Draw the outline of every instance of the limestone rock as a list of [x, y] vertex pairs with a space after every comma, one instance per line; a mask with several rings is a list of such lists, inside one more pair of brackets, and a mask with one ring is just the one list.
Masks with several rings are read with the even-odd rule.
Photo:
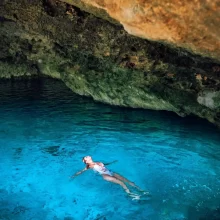
[[220, 59], [220, 38], [219, 40], [220, 32], [220, 4], [218, 0], [158, 0], [151, 1], [149, 0], [126, 0], [122, 1], [114, 0], [62, 0], [74, 5], [78, 5], [79, 7], [104, 18], [108, 18], [107, 14], [122, 24], [127, 32], [133, 35], [148, 39], [167, 43], [173, 45], [185, 48], [199, 54], [212, 57], [216, 59]]

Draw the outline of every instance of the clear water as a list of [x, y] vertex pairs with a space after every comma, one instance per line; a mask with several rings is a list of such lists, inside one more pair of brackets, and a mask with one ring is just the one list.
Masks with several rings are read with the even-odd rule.
[[[220, 200], [220, 136], [217, 128], [205, 121], [193, 118], [182, 118], [170, 113], [113, 107], [95, 102], [91, 99], [80, 97], [74, 94], [60, 82], [53, 80], [44, 80], [44, 82], [33, 80], [32, 81], [6, 82], [0, 82], [0, 198], [0, 219], [24, 220], [28, 219], [45, 220], [57, 219], [102, 220], [141, 219], [156, 220], [203, 219], [218, 219]], [[121, 174], [134, 182], [142, 188], [150, 191], [152, 196], [147, 200], [134, 201], [128, 197], [120, 186], [105, 181], [92, 171], [88, 171], [72, 180], [68, 178], [77, 171], [85, 167], [80, 159], [86, 155], [92, 155], [95, 160], [107, 162], [118, 160], [115, 164], [109, 165], [110, 169]]]

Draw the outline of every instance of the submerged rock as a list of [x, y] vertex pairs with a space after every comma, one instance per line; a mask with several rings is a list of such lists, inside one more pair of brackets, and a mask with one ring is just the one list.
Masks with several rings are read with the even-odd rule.
[[52, 155], [53, 156], [58, 156], [59, 154], [59, 150], [60, 146], [51, 146], [43, 148], [43, 151]]
[[169, 45], [136, 37], [130, 35], [118, 24], [108, 16], [101, 19], [72, 5], [62, 2], [50, 0], [39, 1], [35, 0], [12, 0], [1, 3], [0, 10], [0, 78], [11, 78], [19, 76], [48, 76], [60, 79], [74, 92], [83, 95], [92, 97], [96, 100], [114, 105], [148, 109], [173, 111], [182, 116], [193, 114], [206, 119], [220, 126], [220, 107], [219, 103], [220, 79], [220, 66], [218, 60], [196, 54], [179, 47], [178, 44]]

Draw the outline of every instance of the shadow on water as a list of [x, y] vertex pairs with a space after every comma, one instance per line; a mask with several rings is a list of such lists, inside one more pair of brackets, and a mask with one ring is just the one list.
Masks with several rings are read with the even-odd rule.
[[[28, 111], [38, 111], [38, 114], [45, 113], [41, 107], [47, 107], [49, 109], [57, 111], [56, 107], [63, 106], [63, 110], [65, 114], [69, 114], [72, 116], [77, 115], [77, 113], [82, 113], [86, 116], [84, 120], [77, 121], [80, 125], [94, 126], [94, 121], [96, 121], [97, 125], [106, 129], [113, 129], [117, 130], [117, 126], [122, 126], [122, 129], [129, 131], [129, 129], [136, 132], [142, 132], [151, 133], [161, 131], [169, 133], [170, 132], [173, 136], [177, 135], [186, 136], [188, 135], [188, 130], [190, 130], [190, 135], [194, 135], [196, 139], [200, 134], [208, 137], [213, 136], [218, 142], [220, 138], [217, 134], [220, 131], [215, 126], [203, 119], [192, 116], [188, 116], [183, 118], [178, 116], [174, 113], [165, 111], [157, 111], [138, 109], [134, 109], [123, 107], [111, 106], [104, 104], [95, 102], [90, 98], [78, 96], [67, 88], [65, 90], [62, 82], [56, 80], [46, 79], [32, 79], [34, 80], [16, 81], [4, 81], [0, 82], [1, 94], [1, 103], [4, 105], [8, 105], [8, 108], [15, 107], [19, 109], [20, 106], [24, 112], [22, 113], [28, 113]], [[76, 103], [78, 103], [77, 110], [75, 109]], [[33, 105], [36, 109], [30, 109]], [[13, 103], [9, 100], [13, 99]], [[205, 128], [205, 133], [202, 128]], [[97, 112], [97, 108], [100, 110]]]

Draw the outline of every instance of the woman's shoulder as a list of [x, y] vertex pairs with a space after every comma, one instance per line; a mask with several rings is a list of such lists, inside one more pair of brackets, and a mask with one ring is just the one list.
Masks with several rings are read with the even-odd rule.
[[100, 166], [104, 166], [105, 165], [101, 162], [96, 162], [94, 163]]

